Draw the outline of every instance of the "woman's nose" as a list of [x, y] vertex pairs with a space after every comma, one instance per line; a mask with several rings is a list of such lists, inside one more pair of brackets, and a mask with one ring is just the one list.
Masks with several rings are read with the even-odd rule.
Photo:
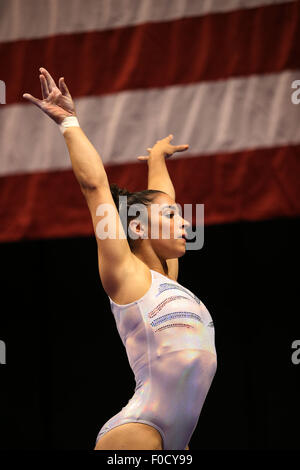
[[183, 219], [183, 224], [186, 228], [187, 227], [191, 226], [191, 224], [187, 219]]

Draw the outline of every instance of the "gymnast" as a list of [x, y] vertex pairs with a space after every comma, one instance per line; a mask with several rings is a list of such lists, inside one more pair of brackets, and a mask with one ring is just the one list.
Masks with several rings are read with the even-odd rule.
[[[23, 97], [37, 106], [58, 124], [67, 145], [73, 170], [90, 212], [97, 241], [98, 264], [101, 283], [108, 297], [119, 335], [126, 349], [128, 360], [134, 374], [136, 386], [133, 396], [121, 410], [101, 427], [96, 439], [94, 450], [189, 450], [189, 442], [198, 422], [203, 405], [216, 371], [217, 359], [214, 341], [214, 326], [209, 312], [201, 300], [189, 290], [177, 282], [178, 272], [178, 259], [185, 254], [188, 235], [186, 229], [191, 224], [182, 217], [179, 206], [175, 201], [175, 191], [167, 169], [165, 160], [175, 153], [185, 151], [189, 145], [171, 145], [172, 134], [156, 142], [154, 146], [147, 149], [148, 155], [136, 157], [148, 163], [148, 189], [136, 192], [130, 192], [110, 183], [100, 156], [79, 125], [74, 103], [63, 77], [59, 78], [58, 87], [46, 68], [39, 68], [42, 100], [25, 93]], [[104, 219], [108, 221], [110, 237], [99, 229]], [[137, 207], [144, 210], [132, 212]], [[111, 209], [101, 211], [105, 207]]]

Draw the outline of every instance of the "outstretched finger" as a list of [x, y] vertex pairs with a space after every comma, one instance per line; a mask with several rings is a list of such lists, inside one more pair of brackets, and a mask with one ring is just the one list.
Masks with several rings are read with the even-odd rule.
[[45, 99], [48, 97], [49, 93], [49, 91], [46, 79], [42, 74], [39, 76], [41, 84], [42, 98]]
[[71, 96], [67, 86], [65, 82], [64, 77], [61, 77], [59, 80], [59, 88], [63, 96]]
[[55, 81], [54, 81], [52, 77], [49, 73], [45, 68], [41, 67], [39, 70], [45, 77], [46, 78], [49, 91], [50, 93], [54, 87], [56, 87]]
[[34, 97], [31, 94], [25, 93], [21, 96], [39, 107], [41, 107], [41, 100], [38, 99]]
[[180, 145], [176, 146], [176, 150], [174, 151], [184, 151], [188, 149], [189, 147], [189, 145], [187, 144], [185, 145]]
[[138, 156], [137, 159], [142, 160], [148, 160], [149, 158], [149, 156]]

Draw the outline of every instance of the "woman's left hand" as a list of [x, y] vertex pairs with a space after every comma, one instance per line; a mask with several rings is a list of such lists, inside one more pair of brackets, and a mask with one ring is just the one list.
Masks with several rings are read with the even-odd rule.
[[173, 138], [173, 137], [172, 133], [170, 135], [163, 139], [157, 141], [155, 145], [151, 148], [146, 148], [150, 155], [146, 156], [138, 156], [137, 159], [142, 160], [148, 160], [151, 156], [151, 158], [156, 156], [154, 155], [164, 155], [166, 159], [167, 158], [171, 157], [172, 154], [176, 152], [181, 152], [186, 150], [190, 147], [189, 146], [188, 144], [182, 145], [174, 145], [170, 144], [170, 142]]

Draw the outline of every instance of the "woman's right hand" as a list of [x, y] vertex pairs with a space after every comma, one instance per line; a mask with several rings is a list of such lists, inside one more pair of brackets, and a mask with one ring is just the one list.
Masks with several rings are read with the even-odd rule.
[[188, 144], [180, 145], [174, 145], [170, 144], [170, 141], [174, 138], [173, 134], [170, 134], [170, 135], [162, 139], [157, 141], [155, 145], [151, 148], [146, 148], [150, 155], [146, 156], [138, 156], [137, 159], [142, 160], [149, 160], [155, 158], [155, 155], [164, 155], [166, 159], [167, 158], [171, 157], [175, 152], [181, 152], [187, 150], [189, 146]]
[[42, 100], [36, 98], [28, 93], [24, 93], [23, 97], [37, 106], [58, 124], [61, 124], [64, 118], [70, 116], [76, 116], [75, 106], [63, 77], [59, 78], [59, 89], [56, 85], [55, 82], [47, 70], [43, 68], [39, 68], [42, 94]]

